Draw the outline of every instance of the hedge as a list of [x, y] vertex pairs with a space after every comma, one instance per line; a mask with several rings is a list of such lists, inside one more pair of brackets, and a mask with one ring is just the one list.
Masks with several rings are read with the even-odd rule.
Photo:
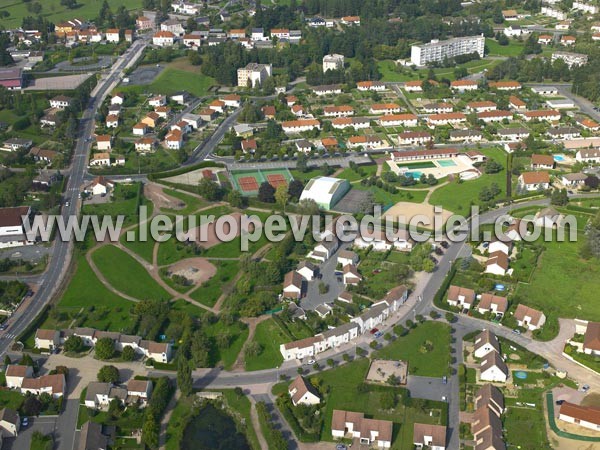
[[454, 262], [451, 267], [450, 271], [448, 272], [441, 285], [439, 289], [434, 296], [434, 305], [442, 309], [449, 310], [443, 302], [443, 298], [450, 285], [451, 282], [455, 275], [457, 270], [456, 267], [456, 262]]
[[212, 161], [204, 161], [188, 166], [184, 166], [177, 169], [166, 171], [153, 173], [148, 175], [148, 179], [152, 181], [158, 180], [158, 179], [170, 177], [190, 172], [201, 168], [210, 167], [224, 167], [224, 165], [220, 163]]
[[283, 397], [279, 397], [277, 401], [277, 405], [283, 416], [292, 429], [295, 435], [301, 442], [312, 443], [320, 441], [320, 437], [319, 433], [313, 432], [308, 432], [303, 429], [299, 423], [293, 412], [288, 404], [289, 400]]
[[564, 438], [582, 441], [593, 442], [600, 442], [600, 438], [596, 437], [586, 436], [579, 435], [563, 431], [558, 428], [556, 424], [554, 412], [554, 408], [553, 397], [552, 392], [547, 392], [546, 395], [548, 414], [549, 425], [556, 434]]

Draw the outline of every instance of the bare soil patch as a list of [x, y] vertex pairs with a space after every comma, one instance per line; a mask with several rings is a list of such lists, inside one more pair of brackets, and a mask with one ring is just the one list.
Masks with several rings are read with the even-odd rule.
[[204, 258], [191, 258], [187, 259], [184, 259], [168, 267], [168, 272], [172, 275], [177, 275], [182, 276], [196, 284], [201, 284], [211, 279], [217, 273], [217, 267], [212, 264], [211, 262]]
[[[429, 225], [422, 223], [415, 224], [419, 227], [429, 229], [434, 229], [434, 205], [405, 202], [398, 202], [384, 213], [384, 217], [390, 217], [397, 221], [399, 217], [401, 218], [400, 222], [407, 225], [410, 224], [414, 216], [421, 216], [423, 220], [429, 221]], [[439, 216], [438, 221], [438, 228], [441, 228], [453, 213], [451, 211], [443, 210], [442, 213], [436, 214]]]
[[153, 183], [148, 183], [144, 185], [144, 196], [150, 200], [154, 204], [156, 208], [161, 209], [181, 210], [187, 205], [181, 200], [166, 194], [164, 192], [163, 188]]
[[[203, 224], [195, 228], [192, 233], [188, 233], [189, 238], [194, 239], [198, 244], [200, 246], [207, 249], [219, 244], [222, 242], [217, 235], [216, 227], [216, 223], [219, 218], [217, 216], [214, 221], [208, 224]], [[226, 215], [232, 217], [235, 224], [235, 237], [240, 236], [242, 232], [247, 233], [254, 231], [254, 226], [250, 225], [249, 227], [245, 226], [247, 224], [242, 224], [242, 213], [237, 212]], [[224, 222], [223, 227], [223, 232], [228, 235], [231, 230], [230, 225], [228, 222]]]

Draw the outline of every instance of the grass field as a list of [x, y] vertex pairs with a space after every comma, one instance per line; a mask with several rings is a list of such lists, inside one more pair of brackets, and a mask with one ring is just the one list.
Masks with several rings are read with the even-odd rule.
[[382, 61], [378, 61], [378, 67], [379, 71], [382, 75], [381, 81], [393, 82], [397, 82], [408, 81], [412, 79], [416, 79], [418, 76], [413, 76], [403, 73], [399, 73], [395, 70], [396, 66], [395, 62], [391, 60], [384, 60]]
[[388, 192], [383, 189], [376, 186], [366, 186], [359, 183], [356, 183], [352, 185], [354, 189], [371, 191], [373, 194], [375, 203], [385, 206], [391, 206], [399, 202], [404, 201], [416, 203], [423, 203], [428, 192], [424, 190], [416, 190], [398, 189], [398, 193], [394, 194]]
[[190, 294], [191, 298], [209, 307], [213, 307], [223, 292], [224, 285], [232, 280], [239, 271], [239, 261], [211, 261], [217, 268], [217, 272], [213, 278], [204, 283]]
[[[383, 410], [380, 405], [381, 391], [373, 389], [368, 392], [359, 391], [357, 387], [363, 383], [369, 364], [368, 359], [361, 359], [332, 370], [325, 371], [315, 376], [322, 384], [324, 392], [328, 392], [324, 414], [324, 425], [321, 435], [321, 440], [331, 441], [331, 423], [332, 413], [334, 409], [362, 412], [369, 417], [380, 419], [390, 420], [394, 422], [392, 445], [391, 449], [408, 450], [413, 450], [413, 426], [415, 422], [439, 424], [442, 420], [442, 414], [440, 408], [444, 408], [445, 404], [438, 402], [428, 402], [429, 406], [433, 406], [431, 417], [429, 407], [417, 408], [403, 405], [400, 400], [394, 410]], [[407, 395], [403, 389], [390, 387], [389, 389], [400, 395]]]
[[228, 346], [224, 348], [217, 349], [217, 354], [213, 355], [215, 363], [221, 361], [226, 369], [230, 369], [234, 363], [242, 347], [248, 336], [248, 328], [238, 320], [232, 326], [227, 326], [221, 321], [217, 321], [216, 323], [204, 328], [207, 336], [214, 338], [222, 334], [228, 334], [230, 337], [230, 342]]
[[597, 300], [597, 294], [600, 290], [600, 267], [595, 260], [584, 260], [579, 257], [579, 252], [583, 242], [544, 242], [545, 250], [539, 260], [529, 284], [519, 284], [517, 294], [529, 306], [541, 308], [548, 317], [555, 317], [578, 318], [596, 321], [600, 321], [600, 304]]
[[97, 310], [105, 310], [111, 313], [95, 320], [89, 318], [82, 326], [96, 327], [97, 329], [119, 331], [130, 326], [133, 320], [129, 312], [133, 303], [118, 296], [107, 289], [98, 279], [83, 256], [79, 257], [77, 264], [77, 268], [73, 277], [68, 287], [58, 305], [58, 309], [64, 311], [76, 312], [82, 309], [94, 308]]
[[259, 370], [277, 367], [282, 363], [283, 359], [279, 348], [280, 344], [284, 343], [289, 341], [277, 324], [274, 320], [270, 319], [257, 325], [253, 341], [259, 343], [263, 350], [255, 357], [245, 359], [245, 368], [249, 371]]
[[364, 178], [366, 178], [375, 174], [377, 170], [377, 164], [369, 164], [371, 165], [360, 166], [360, 170], [365, 174], [361, 176], [360, 174], [349, 168], [345, 169], [335, 176], [347, 180], [350, 182], [359, 181]]
[[521, 54], [524, 47], [524, 43], [514, 40], [509, 40], [509, 45], [503, 46], [499, 45], [497, 41], [492, 39], [486, 38], [485, 44], [488, 50], [487, 54], [494, 56], [500, 56], [515, 57]]
[[[155, 245], [155, 241], [150, 238], [144, 241], [137, 240], [133, 241], [127, 241], [127, 233], [124, 233], [120, 239], [121, 244], [123, 245], [140, 256], [145, 260], [152, 263], [153, 254], [153, 250]], [[139, 227], [134, 227], [136, 228], [130, 230], [135, 232], [136, 239], [139, 239]]]
[[[45, 0], [41, 3], [42, 7], [41, 15], [54, 23], [75, 17], [86, 19], [93, 19], [97, 16], [102, 5], [102, 0], [77, 0], [78, 7], [71, 9], [62, 6], [60, 0]], [[25, 16], [35, 15], [27, 11], [28, 3], [17, 0], [5, 0], [1, 2], [0, 11], [7, 11], [11, 16], [2, 19], [2, 26], [7, 29], [21, 26], [22, 20]], [[119, 6], [124, 5], [129, 11], [141, 9], [143, 0], [107, 0], [112, 12], [115, 13]]]
[[467, 214], [470, 203], [480, 204], [479, 195], [482, 188], [489, 187], [492, 183], [496, 183], [502, 192], [496, 197], [501, 199], [506, 197], [506, 153], [501, 149], [495, 148], [481, 150], [488, 156], [504, 166], [505, 169], [495, 174], [484, 174], [475, 180], [465, 181], [461, 183], [452, 182], [435, 190], [430, 199], [430, 204], [435, 205], [440, 205], [445, 209], [456, 213]]
[[185, 90], [198, 97], [206, 95], [210, 87], [216, 84], [215, 80], [202, 74], [200, 70], [200, 66], [193, 66], [187, 62], [187, 58], [180, 58], [169, 63], [163, 71], [148, 85], [119, 86], [119, 91], [143, 93], [159, 93], [168, 95], [178, 91]]
[[93, 253], [92, 257], [95, 264], [110, 284], [116, 289], [126, 294], [139, 299], [168, 300], [170, 296], [148, 273], [137, 261], [125, 252], [114, 246], [108, 245], [100, 248]]
[[[411, 330], [409, 334], [404, 337], [398, 339], [380, 350], [376, 352], [376, 357], [382, 359], [397, 359], [408, 361], [409, 373], [415, 375], [435, 377], [440, 377], [444, 375], [448, 375], [450, 354], [449, 350], [450, 342], [450, 327], [444, 323], [428, 321]], [[428, 352], [424, 344], [428, 341], [431, 343], [432, 347]]]

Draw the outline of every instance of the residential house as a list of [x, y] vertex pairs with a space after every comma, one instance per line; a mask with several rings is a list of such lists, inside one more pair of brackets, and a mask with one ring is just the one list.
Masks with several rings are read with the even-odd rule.
[[527, 104], [517, 96], [511, 95], [509, 98], [509, 108], [510, 108], [517, 111], [525, 111], [527, 107]]
[[502, 359], [499, 353], [495, 351], [492, 351], [485, 356], [481, 362], [480, 367], [480, 375], [479, 379], [482, 381], [497, 382], [505, 383], [509, 376], [509, 370], [506, 364]]
[[405, 303], [408, 298], [408, 288], [404, 285], [400, 285], [395, 287], [388, 291], [383, 299], [387, 304], [392, 305], [397, 305], [396, 307]]
[[476, 358], [480, 359], [486, 356], [491, 352], [495, 352], [500, 353], [500, 345], [498, 339], [495, 334], [488, 330], [484, 330], [475, 337], [474, 344], [474, 350], [473, 354]]
[[97, 135], [96, 138], [97, 149], [101, 151], [109, 151], [109, 153], [112, 149], [112, 139], [113, 139], [111, 135]]
[[345, 286], [352, 285], [358, 285], [362, 281], [362, 277], [358, 271], [355, 265], [351, 264], [346, 264], [348, 265], [343, 266], [343, 282]]
[[495, 89], [503, 91], [510, 91], [517, 90], [521, 89], [522, 85], [517, 81], [510, 80], [508, 81], [492, 81], [488, 83], [488, 87], [491, 89]]
[[506, 297], [498, 296], [493, 294], [485, 293], [481, 295], [480, 300], [478, 306], [477, 304], [477, 309], [480, 314], [484, 314], [490, 312], [494, 314], [499, 314], [504, 315], [508, 307], [508, 301]]
[[543, 312], [537, 310], [526, 306], [520, 303], [515, 310], [514, 317], [517, 321], [519, 327], [523, 327], [533, 331], [542, 327], [546, 321], [546, 317]]
[[171, 108], [168, 106], [159, 106], [154, 108], [154, 111], [160, 118], [167, 119], [171, 112]]
[[136, 19], [136, 28], [139, 30], [143, 30], [152, 29], [153, 25], [152, 20], [144, 16], [141, 16]]
[[144, 355], [148, 358], [158, 362], [167, 363], [171, 359], [172, 347], [170, 343], [162, 343], [151, 341], [146, 340], [142, 340], [140, 343], [140, 347], [142, 350]]
[[141, 123], [143, 123], [147, 125], [147, 126], [151, 128], [155, 128], [157, 126], [159, 119], [160, 121], [160, 117], [156, 112], [152, 111], [147, 113], [145, 117], [141, 120]]
[[317, 275], [318, 269], [316, 265], [309, 261], [304, 260], [300, 262], [296, 270], [297, 273], [301, 275], [304, 279], [308, 281], [312, 281], [315, 277]]
[[582, 351], [586, 354], [595, 356], [600, 354], [600, 322], [588, 322], [585, 329], [583, 345], [582, 346]]
[[345, 303], [352, 303], [353, 296], [350, 292], [346, 291], [342, 291], [338, 296], [337, 300], [338, 300]]
[[354, 108], [349, 105], [342, 105], [340, 106], [325, 106], [323, 109], [323, 113], [325, 117], [348, 117], [354, 115]]
[[300, 140], [295, 141], [295, 144], [296, 148], [299, 152], [306, 153], [310, 153], [312, 150], [312, 145], [309, 141], [304, 139], [300, 139]]
[[151, 380], [140, 380], [132, 379], [127, 382], [126, 388], [127, 394], [127, 399], [128, 403], [132, 403], [139, 400], [142, 404], [146, 404], [150, 398], [153, 390], [153, 384]]
[[478, 142], [483, 139], [483, 135], [482, 131], [469, 129], [470, 130], [451, 130], [449, 134], [449, 138], [451, 142], [469, 142], [467, 143]]
[[388, 235], [384, 230], [378, 229], [366, 234], [362, 234], [354, 240], [353, 245], [358, 248], [367, 248], [372, 246], [372, 250], [377, 251], [388, 251], [393, 248], [397, 250], [408, 251], [412, 250], [414, 244], [407, 230], [398, 230], [397, 232]]
[[10, 408], [3, 408], [0, 412], [0, 448], [2, 445], [3, 439], [7, 437], [16, 437], [20, 429], [21, 424], [21, 420], [18, 412]]
[[550, 178], [548, 172], [542, 171], [537, 172], [523, 172], [518, 178], [518, 186], [523, 190], [530, 191], [545, 190], [549, 188], [550, 184]]
[[577, 119], [577, 123], [583, 128], [589, 131], [596, 131], [600, 130], [600, 124], [597, 122], [588, 118], [582, 117], [584, 118], [581, 118]]
[[183, 145], [183, 134], [180, 130], [176, 129], [170, 131], [165, 137], [165, 143], [168, 149], [180, 150]]
[[184, 34], [183, 39], [183, 44], [187, 47], [193, 48], [197, 48], [201, 46], [202, 41], [202, 37], [200, 35], [196, 34]]
[[525, 139], [530, 136], [530, 131], [526, 128], [522, 128], [510, 128], [500, 129], [497, 131], [498, 135], [501, 139], [506, 140], [516, 141]]
[[181, 117], [181, 120], [187, 123], [191, 128], [195, 130], [200, 128], [202, 121], [202, 120], [201, 116], [197, 114], [187, 113]]
[[276, 109], [274, 106], [270, 105], [266, 105], [261, 108], [261, 110], [263, 114], [266, 119], [274, 119], [276, 114]]
[[44, 329], [37, 329], [35, 335], [35, 348], [40, 349], [44, 349], [53, 350], [59, 346], [60, 342], [60, 333], [58, 330]]
[[385, 83], [376, 81], [362, 81], [356, 83], [357, 85], [357, 89], [360, 91], [379, 91], [377, 92], [383, 91], [387, 88], [386, 87]]
[[561, 116], [560, 112], [556, 110], [538, 110], [526, 111], [522, 113], [522, 115], [525, 121], [528, 122], [536, 120], [543, 121], [543, 120], [551, 122], [556, 122], [560, 120]]
[[503, 239], [495, 238], [490, 242], [487, 250], [490, 255], [497, 252], [501, 252], [508, 256], [509, 256], [512, 248], [512, 241], [508, 239]]
[[111, 383], [101, 382], [90, 382], [88, 385], [84, 402], [85, 407], [95, 409], [106, 408], [109, 406], [110, 402], [116, 399], [122, 404], [124, 404], [127, 398], [127, 389], [116, 386]]
[[153, 36], [152, 40], [154, 45], [160, 47], [170, 47], [174, 45], [175, 41], [175, 34], [169, 31], [157, 31]]
[[478, 85], [477, 81], [473, 80], [454, 80], [456, 81], [452, 81], [450, 85], [451, 89], [462, 93], [463, 92], [467, 91], [476, 90], [478, 89]]
[[414, 423], [413, 430], [413, 442], [416, 449], [420, 450], [426, 448], [432, 450], [446, 450], [446, 440], [447, 430], [445, 426], [439, 425]]
[[333, 438], [343, 438], [347, 437], [359, 439], [360, 444], [365, 445], [373, 445], [382, 448], [390, 448], [392, 439], [393, 423], [386, 420], [366, 419], [362, 413], [339, 410], [334, 410], [332, 416], [332, 421], [331, 430]]
[[500, 251], [495, 251], [497, 252], [490, 253], [486, 265], [484, 272], [502, 276], [506, 275], [509, 268], [509, 261], [508, 257], [504, 252]]
[[228, 94], [221, 99], [224, 103], [226, 107], [239, 108], [241, 105], [241, 96], [240, 96], [236, 94]]
[[48, 375], [44, 375], [37, 378], [25, 378], [22, 383], [21, 388], [21, 393], [30, 393], [35, 395], [39, 395], [43, 393], [46, 393], [55, 398], [63, 397], [66, 390], [66, 382], [64, 374], [60, 373], [61, 374]]
[[160, 27], [162, 32], [169, 32], [177, 36], [182, 36], [185, 31], [182, 24], [178, 20], [170, 19], [161, 23]]
[[283, 285], [283, 297], [286, 298], [299, 299], [302, 295], [302, 276], [296, 271], [290, 271], [285, 275]]
[[138, 123], [132, 127], [132, 131], [133, 135], [140, 136], [144, 136], [148, 131], [148, 126], [146, 123], [140, 122]]
[[531, 167], [533, 170], [542, 169], [550, 170], [554, 169], [555, 161], [552, 155], [533, 154], [531, 158]]
[[400, 113], [402, 110], [401, 106], [396, 103], [385, 103], [383, 104], [374, 104], [370, 106], [369, 110], [369, 114], [375, 114], [388, 115]]
[[[352, 128], [355, 130], [370, 128], [371, 124], [370, 119], [366, 118], [344, 117], [336, 118], [331, 121], [333, 129], [339, 129]], [[297, 104], [292, 108], [296, 108]]]
[[33, 158], [36, 162], [51, 163], [59, 156], [59, 153], [53, 150], [43, 149], [39, 147], [32, 147], [29, 153]]
[[546, 133], [553, 139], [562, 139], [569, 140], [580, 137], [581, 135], [580, 131], [574, 127], [567, 126], [563, 127], [550, 128]]
[[187, 91], [179, 91], [172, 94], [168, 98], [172, 101], [180, 105], [187, 105], [190, 101], [192, 97], [191, 96]]
[[282, 128], [285, 133], [300, 133], [306, 131], [310, 131], [316, 128], [320, 130], [321, 126], [319, 120], [315, 119], [299, 119], [301, 120], [290, 121], [286, 121], [281, 124]]
[[341, 94], [342, 90], [340, 85], [324, 85], [322, 86], [317, 86], [312, 88], [313, 93], [318, 96], [329, 95]]
[[453, 112], [454, 107], [451, 103], [443, 102], [438, 102], [436, 103], [431, 103], [423, 105], [423, 110], [428, 114], [434, 114], [449, 113]]
[[10, 389], [21, 389], [24, 379], [33, 377], [33, 369], [31, 366], [17, 365], [10, 364], [6, 366], [5, 375], [6, 387]]
[[119, 29], [107, 29], [105, 35], [106, 41], [112, 43], [118, 43], [120, 40], [120, 34]]
[[305, 405], [309, 406], [319, 404], [321, 400], [317, 390], [302, 376], [298, 375], [288, 388], [288, 393], [294, 406], [301, 405]]
[[319, 305], [313, 310], [320, 316], [318, 317], [324, 318], [328, 315], [330, 315], [332, 311], [332, 308], [328, 305], [325, 303], [323, 303]]
[[596, 148], [591, 149], [581, 149], [576, 152], [575, 159], [580, 162], [591, 163], [600, 163], [600, 149]]
[[513, 114], [511, 111], [493, 110], [491, 111], [485, 111], [477, 113], [477, 119], [482, 121], [485, 123], [501, 122], [505, 120], [512, 120]]
[[21, 149], [28, 149], [32, 147], [33, 141], [29, 139], [19, 138], [11, 138], [3, 141], [3, 149], [10, 151], [17, 151]]
[[218, 115], [216, 111], [211, 108], [206, 108], [199, 111], [198, 114], [203, 121], [208, 122], [214, 120], [217, 116]]
[[302, 359], [306, 357], [313, 356], [316, 354], [315, 349], [315, 344], [325, 341], [322, 335], [317, 335], [296, 341], [283, 344], [280, 344], [280, 352], [282, 353], [284, 360], [298, 359]]
[[451, 285], [448, 290], [447, 299], [448, 304], [455, 307], [459, 307], [469, 309], [473, 306], [475, 299], [475, 292], [471, 289], [453, 285]]
[[478, 410], [482, 408], [489, 408], [496, 416], [500, 417], [504, 413], [505, 409], [504, 397], [499, 389], [491, 384], [484, 384], [475, 394], [475, 409]]
[[434, 114], [427, 117], [427, 123], [430, 128], [435, 128], [436, 126], [453, 125], [458, 125], [466, 122], [466, 114], [459, 112], [450, 113]]
[[565, 401], [560, 406], [558, 419], [568, 423], [575, 424], [588, 429], [599, 431], [600, 429], [600, 408], [592, 406], [584, 406]]
[[254, 153], [257, 149], [257, 141], [254, 139], [246, 139], [242, 141], [241, 142], [241, 148], [244, 153]]
[[71, 106], [73, 99], [69, 97], [63, 95], [59, 95], [49, 100], [50, 106], [52, 108], [63, 109]]
[[569, 187], [580, 187], [584, 185], [585, 181], [588, 177], [586, 174], [580, 173], [570, 173], [561, 175], [561, 182], [564, 186]]
[[347, 144], [347, 148], [358, 148], [369, 149], [380, 148], [385, 145], [382, 139], [375, 135], [361, 135], [359, 136], [352, 136], [348, 139]]
[[471, 101], [466, 104], [466, 110], [468, 111], [477, 113], [497, 110], [497, 104], [491, 101]]
[[393, 114], [381, 116], [378, 120], [380, 125], [386, 127], [394, 127], [398, 126], [413, 127], [417, 126], [418, 117], [413, 114]]
[[554, 39], [552, 35], [544, 34], [542, 34], [538, 36], [538, 43], [542, 45], [548, 45], [552, 44]]
[[358, 256], [355, 252], [347, 250], [342, 250], [338, 253], [337, 258], [337, 263], [342, 265], [342, 267], [346, 266], [347, 265], [354, 265], [358, 264], [359, 260]]
[[357, 323], [360, 328], [360, 334], [364, 334], [368, 332], [388, 318], [390, 313], [390, 305], [385, 301], [381, 301], [374, 304], [359, 316], [351, 319], [351, 322]]
[[106, 118], [106, 127], [109, 128], [117, 128], [119, 124], [119, 117], [115, 115], [107, 115]]
[[87, 186], [86, 186], [84, 190], [94, 196], [104, 196], [114, 187], [114, 183], [108, 180], [103, 176], [98, 176]]

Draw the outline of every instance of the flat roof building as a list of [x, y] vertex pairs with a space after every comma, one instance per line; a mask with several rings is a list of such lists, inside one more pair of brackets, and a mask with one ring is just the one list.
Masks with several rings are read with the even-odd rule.
[[481, 58], [484, 56], [485, 39], [483, 35], [477, 36], [458, 37], [441, 41], [432, 39], [431, 43], [411, 45], [411, 63], [417, 66], [424, 66], [433, 62], [438, 62], [458, 56], [477, 52]]
[[304, 189], [300, 197], [300, 201], [305, 200], [314, 200], [317, 204], [320, 207], [327, 210], [332, 209], [339, 200], [350, 190], [350, 186], [347, 180], [330, 177], [318, 177], [310, 180]]

